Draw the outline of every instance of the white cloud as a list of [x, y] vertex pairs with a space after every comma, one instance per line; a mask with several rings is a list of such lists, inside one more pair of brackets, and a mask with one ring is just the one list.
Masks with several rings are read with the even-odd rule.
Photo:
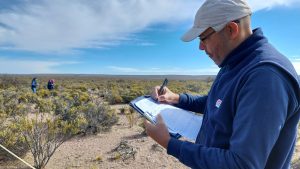
[[151, 25], [159, 23], [175, 23], [189, 19], [194, 15], [195, 7], [200, 5], [199, 1], [191, 0], [188, 2], [181, 0], [137, 0], [96, 0], [87, 2], [82, 0], [43, 0], [40, 2], [23, 3], [21, 7], [9, 11], [7, 10], [0, 13], [0, 22], [6, 27], [0, 27], [0, 44], [5, 45], [9, 44], [18, 49], [31, 51], [44, 52], [48, 52], [65, 50], [77, 48], [98, 47], [117, 44], [121, 40], [127, 39], [130, 34], [140, 31]]
[[248, 0], [248, 2], [254, 12], [262, 9], [270, 9], [277, 6], [284, 6], [289, 7], [295, 5], [295, 4], [299, 6], [300, 4], [300, 0], [269, 0], [265, 1], [257, 0]]
[[130, 73], [135, 72], [133, 73], [139, 72], [139, 70], [135, 68], [125, 67], [112, 66], [108, 66], [108, 68], [114, 71], [125, 73]]
[[[39, 1], [29, 0], [8, 9], [0, 11], [0, 46], [14, 49], [41, 52], [59, 52], [66, 51], [78, 48], [101, 48], [113, 45], [118, 45], [123, 40], [130, 40], [132, 34], [146, 29], [153, 25], [161, 23], [166, 24], [178, 24], [188, 21], [192, 24], [192, 21], [197, 10], [204, 0], [95, 0], [91, 1], [79, 0], [41, 0]], [[249, 0], [250, 5], [254, 11], [279, 5], [290, 6], [299, 2], [299, 0], [270, 0], [262, 2], [261, 0]], [[139, 45], [152, 45], [150, 41], [149, 43], [142, 43]]]
[[197, 69], [189, 69], [173, 67], [169, 68], [144, 68], [142, 69], [125, 67], [111, 66], [107, 67], [111, 70], [109, 74], [122, 74], [141, 75], [216, 75], [219, 70], [219, 68], [215, 65], [212, 66], [207, 68]]
[[294, 56], [290, 58], [290, 60], [292, 63], [298, 75], [300, 75], [300, 56]]
[[156, 44], [155, 43], [147, 42], [141, 42], [143, 43], [139, 43], [138, 45], [143, 46], [155, 46]]
[[298, 75], [300, 75], [300, 62], [292, 62], [293, 65]]
[[68, 64], [76, 64], [76, 62], [62, 62], [46, 61], [26, 60], [20, 60], [12, 59], [0, 58], [0, 73], [3, 74], [7, 73], [12, 74], [26, 74], [45, 73], [61, 73], [55, 68], [58, 66], [60, 66]]

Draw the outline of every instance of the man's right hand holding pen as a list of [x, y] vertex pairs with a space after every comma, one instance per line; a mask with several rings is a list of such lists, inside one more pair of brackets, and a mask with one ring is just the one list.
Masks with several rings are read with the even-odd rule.
[[[149, 136], [162, 146], [167, 149], [168, 144], [170, 139], [171, 139], [168, 129], [161, 115], [159, 113], [156, 118], [156, 124], [153, 124], [146, 120], [144, 120], [145, 130], [148, 136]], [[167, 81], [167, 79], [165, 79], [164, 84], [163, 82], [162, 86], [155, 86], [152, 92], [151, 97], [159, 102], [169, 104], [177, 104], [179, 101], [179, 95], [174, 93], [166, 87]]]
[[175, 93], [174, 93], [165, 86], [166, 84], [164, 86], [164, 82], [162, 86], [155, 86], [152, 92], [151, 97], [159, 102], [169, 104], [178, 104], [179, 100], [179, 95]]

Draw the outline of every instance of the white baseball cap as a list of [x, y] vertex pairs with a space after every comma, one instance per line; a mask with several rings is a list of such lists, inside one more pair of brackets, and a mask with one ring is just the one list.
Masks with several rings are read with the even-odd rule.
[[211, 26], [215, 31], [219, 31], [225, 27], [225, 25], [231, 21], [233, 21], [249, 15], [252, 13], [250, 8], [246, 1], [247, 0], [206, 0], [203, 4], [199, 9], [196, 14], [193, 27], [181, 37], [181, 40], [187, 42], [191, 41], [196, 38], [207, 29]]

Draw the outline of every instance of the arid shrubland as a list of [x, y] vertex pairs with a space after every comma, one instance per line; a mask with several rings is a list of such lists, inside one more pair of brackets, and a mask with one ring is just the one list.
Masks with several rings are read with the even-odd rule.
[[[62, 91], [56, 96], [49, 94], [49, 91], [44, 90], [40, 90], [41, 93], [34, 94], [29, 90], [25, 90], [22, 92], [8, 89], [0, 91], [0, 119], [2, 123], [0, 125], [0, 143], [5, 146], [19, 156], [24, 156], [29, 149], [34, 159], [34, 165], [37, 169], [44, 168], [58, 147], [70, 138], [83, 132], [86, 133], [90, 131], [94, 133], [110, 129], [110, 127], [118, 121], [115, 115], [110, 109], [108, 105], [103, 102], [100, 98], [95, 98], [92, 100], [87, 92], [82, 92], [82, 88], [81, 88], [67, 92]], [[7, 153], [2, 150], [0, 152], [0, 156], [7, 157]]]

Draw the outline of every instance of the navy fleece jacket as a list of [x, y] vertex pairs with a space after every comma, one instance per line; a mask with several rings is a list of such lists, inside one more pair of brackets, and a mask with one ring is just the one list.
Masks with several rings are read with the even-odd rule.
[[193, 168], [206, 169], [233, 169], [237, 168], [254, 169], [284, 169], [289, 168], [291, 158], [296, 140], [296, 132], [300, 114], [299, 107], [299, 81], [298, 76], [289, 60], [270, 45], [260, 29], [255, 29], [253, 34], [227, 56], [220, 66], [220, 70], [207, 96], [194, 96], [187, 94], [180, 94], [179, 107], [204, 114], [203, 122], [195, 144], [171, 138], [168, 144], [167, 153], [177, 158], [186, 165]]

